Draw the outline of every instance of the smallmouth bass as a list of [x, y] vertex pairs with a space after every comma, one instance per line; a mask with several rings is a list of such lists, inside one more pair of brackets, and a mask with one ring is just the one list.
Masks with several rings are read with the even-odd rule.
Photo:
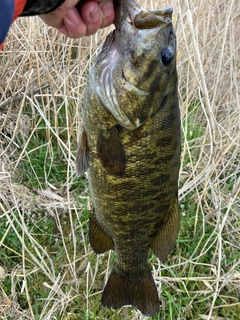
[[181, 126], [178, 99], [178, 90], [176, 64], [176, 40], [172, 24], [172, 7], [154, 11], [146, 11], [138, 4], [131, 0], [119, 0], [116, 4], [115, 30], [109, 34], [90, 71], [83, 102], [82, 111], [83, 126], [77, 153], [77, 172], [79, 176], [87, 171], [94, 208], [91, 216], [89, 230], [89, 241], [95, 253], [102, 253], [110, 249], [115, 249], [116, 261], [103, 292], [101, 303], [105, 307], [119, 308], [125, 305], [136, 306], [145, 316], [153, 316], [158, 312], [160, 304], [156, 287], [148, 263], [149, 248], [163, 262], [173, 248], [179, 231], [180, 217], [178, 202], [178, 179], [180, 163]]

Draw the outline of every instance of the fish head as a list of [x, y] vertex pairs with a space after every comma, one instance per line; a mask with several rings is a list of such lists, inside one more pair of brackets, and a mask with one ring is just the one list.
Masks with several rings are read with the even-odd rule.
[[109, 34], [90, 72], [90, 82], [103, 106], [110, 112], [119, 125], [128, 129], [133, 129], [139, 126], [150, 117], [157, 112], [162, 101], [167, 93], [167, 89], [174, 84], [169, 79], [175, 77], [177, 83], [176, 68], [176, 40], [172, 23], [172, 7], [154, 11], [148, 11], [144, 9], [137, 3], [132, 0], [114, 0], [115, 10], [115, 30]]

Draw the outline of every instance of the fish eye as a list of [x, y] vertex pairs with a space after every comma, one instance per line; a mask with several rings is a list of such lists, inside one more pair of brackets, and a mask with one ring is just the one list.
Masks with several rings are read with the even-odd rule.
[[168, 65], [172, 62], [173, 58], [174, 55], [172, 50], [170, 48], [166, 48], [164, 49], [163, 49], [161, 53], [162, 61], [164, 65]]

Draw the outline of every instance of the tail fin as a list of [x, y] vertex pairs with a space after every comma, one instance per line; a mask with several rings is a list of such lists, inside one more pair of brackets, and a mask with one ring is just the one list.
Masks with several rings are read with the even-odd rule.
[[131, 305], [135, 307], [141, 311], [145, 316], [154, 316], [159, 310], [160, 304], [157, 291], [150, 269], [142, 276], [135, 277], [131, 275], [118, 272], [116, 268], [114, 268], [111, 273], [107, 283], [104, 289], [101, 301], [102, 305], [105, 307], [116, 309], [120, 308], [125, 305]]

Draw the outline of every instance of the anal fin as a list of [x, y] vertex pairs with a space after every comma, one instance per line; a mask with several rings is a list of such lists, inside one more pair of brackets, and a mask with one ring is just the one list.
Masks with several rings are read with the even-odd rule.
[[92, 247], [95, 253], [99, 254], [104, 253], [104, 252], [114, 248], [114, 243], [112, 237], [108, 235], [107, 234], [99, 223], [96, 216], [95, 212], [93, 211], [91, 215], [89, 227], [89, 240]]
[[79, 176], [86, 172], [88, 168], [90, 163], [88, 145], [87, 138], [85, 130], [83, 128], [83, 130], [80, 137], [79, 144], [77, 152], [76, 161], [76, 167], [77, 175]]
[[168, 218], [166, 222], [159, 229], [157, 233], [157, 234], [152, 241], [151, 248], [154, 254], [163, 262], [166, 260], [168, 254], [173, 250], [180, 226], [180, 214], [179, 209], [178, 198], [176, 197], [170, 206], [168, 210]]
[[125, 172], [126, 162], [126, 157], [124, 148], [122, 143], [121, 138], [117, 129], [115, 125], [114, 127], [109, 130], [104, 131], [100, 131], [97, 143], [97, 147], [98, 155], [104, 168], [111, 174], [118, 176], [123, 176]]
[[118, 272], [117, 268], [114, 268], [111, 273], [102, 295], [101, 304], [105, 307], [116, 309], [120, 308], [125, 305], [131, 305], [135, 307], [141, 311], [145, 316], [154, 316], [159, 310], [160, 304], [156, 287], [150, 269], [146, 270], [146, 271], [143, 275], [137, 276]]

